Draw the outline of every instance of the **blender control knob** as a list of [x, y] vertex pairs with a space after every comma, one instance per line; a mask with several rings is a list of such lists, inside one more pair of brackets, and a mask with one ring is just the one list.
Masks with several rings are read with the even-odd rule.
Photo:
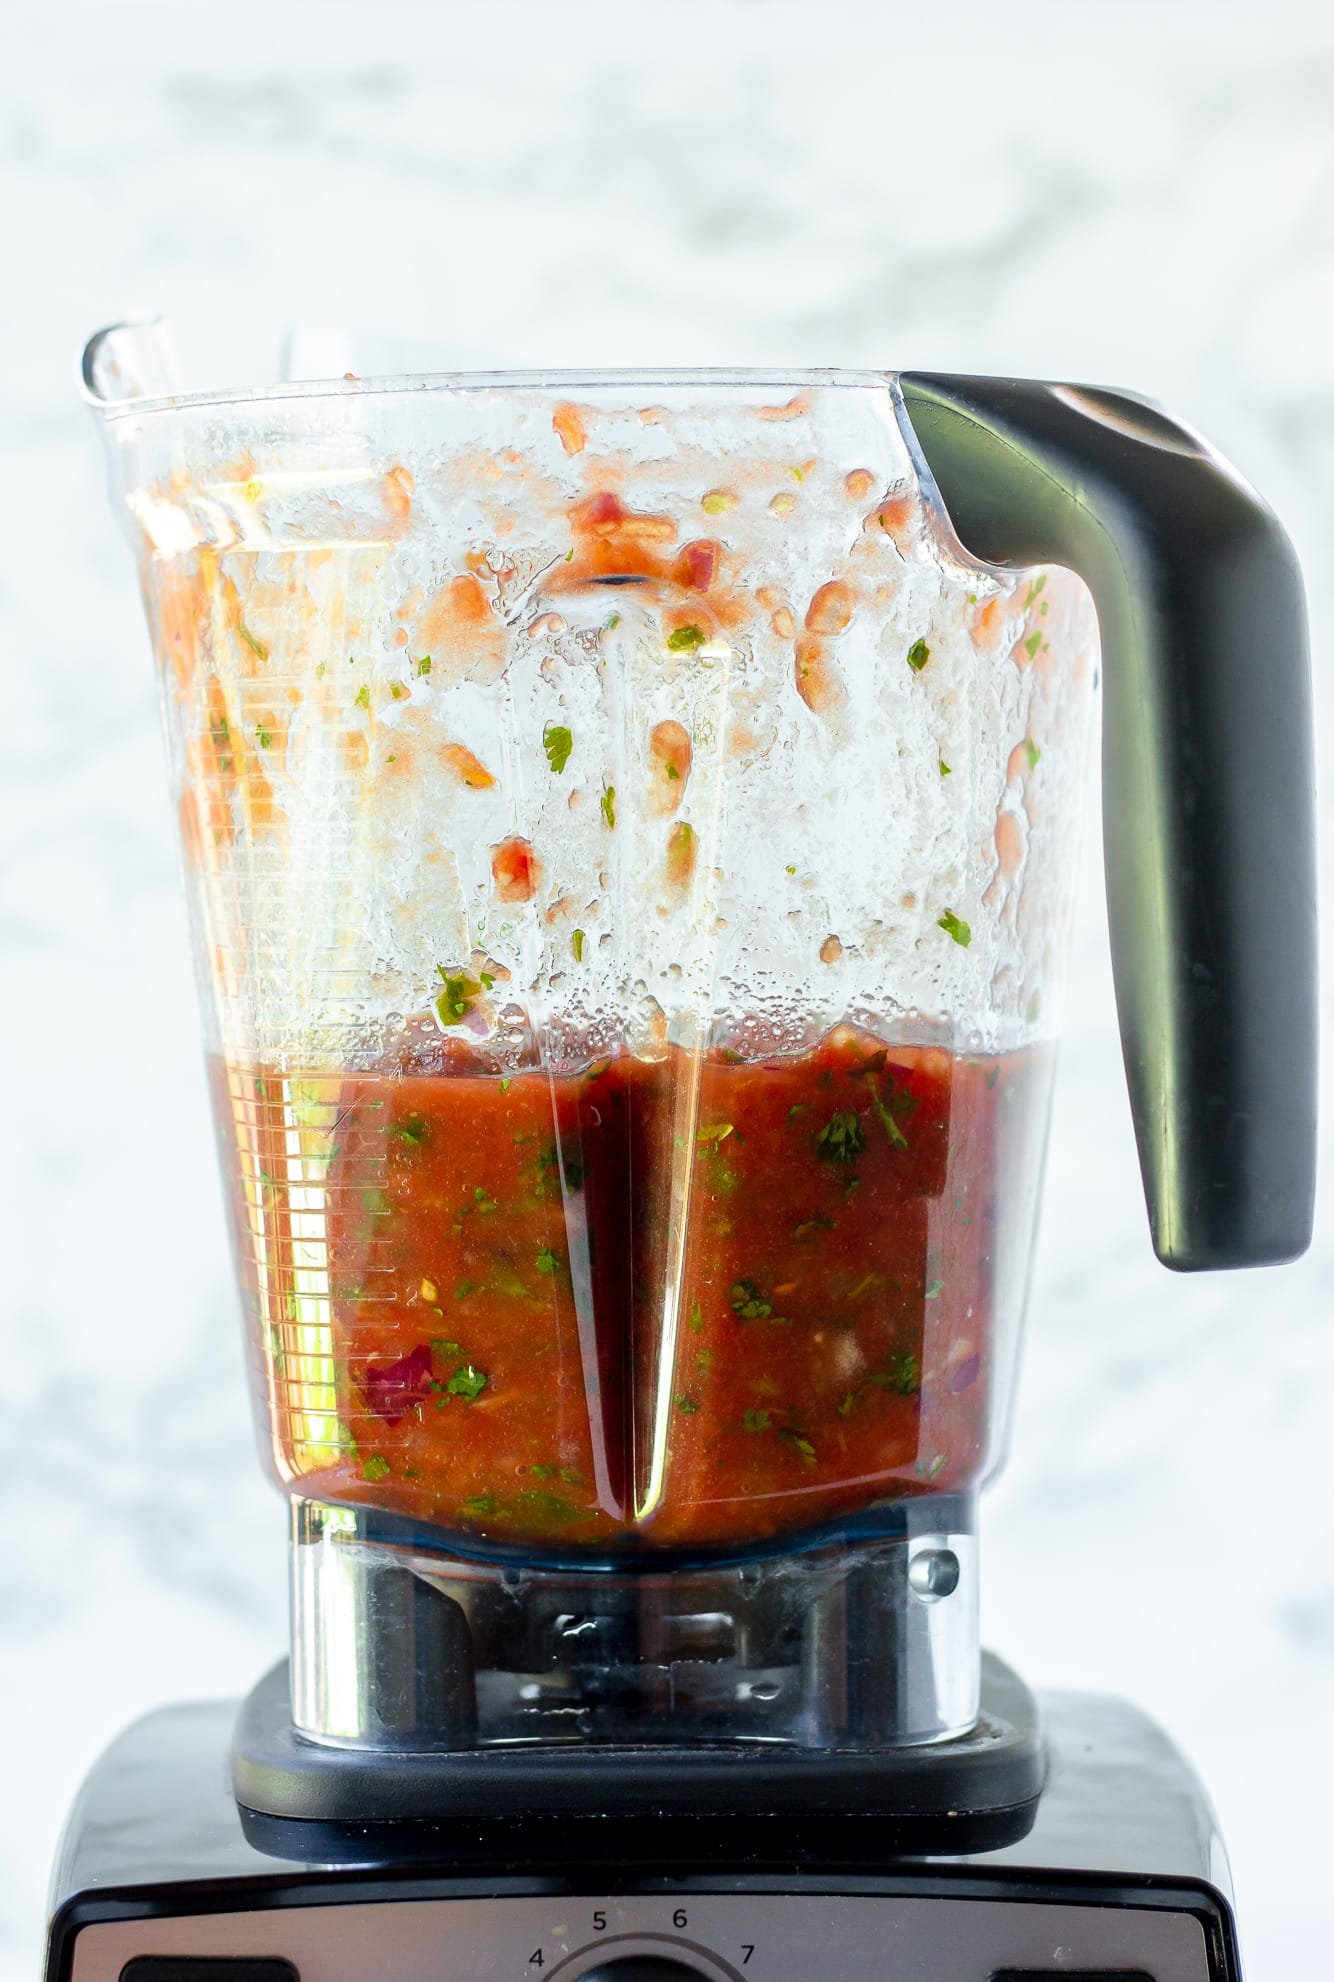
[[656, 1954], [631, 1954], [601, 1962], [593, 1969], [585, 1971], [578, 1982], [681, 1982], [684, 1977], [690, 1982], [701, 1982], [700, 1971], [688, 1963]]

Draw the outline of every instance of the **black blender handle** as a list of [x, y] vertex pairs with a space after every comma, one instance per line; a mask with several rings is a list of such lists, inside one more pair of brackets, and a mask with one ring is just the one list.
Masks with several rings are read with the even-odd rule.
[[973, 555], [993, 564], [1063, 563], [1087, 582], [1099, 617], [1104, 673], [1104, 843], [1113, 961], [1124, 1058], [1155, 1251], [1166, 1265], [1185, 1270], [1272, 1264], [1297, 1257], [1310, 1243], [1315, 1163], [1317, 1017], [1313, 757], [1306, 617], [1300, 570], [1282, 527], [1250, 488], [1207, 445], [1152, 404], [1124, 392], [1047, 383], [915, 373], [900, 377], [910, 423], [958, 537]]

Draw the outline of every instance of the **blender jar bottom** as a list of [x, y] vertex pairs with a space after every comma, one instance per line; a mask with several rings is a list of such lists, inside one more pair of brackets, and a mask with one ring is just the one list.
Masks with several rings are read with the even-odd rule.
[[766, 1742], [800, 1749], [868, 1751], [947, 1739], [968, 1731], [977, 1719], [979, 1671], [975, 1509], [968, 1497], [932, 1495], [887, 1511], [883, 1533], [839, 1536], [795, 1552], [670, 1570], [554, 1569], [453, 1559], [422, 1541], [390, 1539], [375, 1514], [299, 1500], [292, 1504], [292, 1713], [295, 1729], [307, 1740], [355, 1749], [425, 1752], [512, 1745]]

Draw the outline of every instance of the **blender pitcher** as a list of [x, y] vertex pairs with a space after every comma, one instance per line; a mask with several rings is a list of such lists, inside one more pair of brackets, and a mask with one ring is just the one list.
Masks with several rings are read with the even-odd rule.
[[1187, 1268], [1288, 1258], [1306, 1243], [1311, 1125], [1309, 770], [1300, 582], [1269, 512], [1201, 442], [1142, 401], [1072, 388], [841, 372], [424, 376], [177, 396], [155, 331], [124, 325], [93, 340], [84, 363], [140, 569], [161, 681], [249, 1360], [264, 1452], [293, 1509], [293, 1720], [308, 1740], [371, 1750], [559, 1741], [763, 1739], [809, 1750], [898, 1746], [955, 1737], [978, 1719], [975, 1494], [1002, 1449], [1034, 1234], [1102, 634], [1106, 653], [1107, 866], [1127, 1068], [1159, 1256]]

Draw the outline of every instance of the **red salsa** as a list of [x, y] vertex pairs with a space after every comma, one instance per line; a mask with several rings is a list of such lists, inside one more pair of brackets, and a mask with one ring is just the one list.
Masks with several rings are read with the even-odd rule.
[[571, 1075], [442, 1070], [300, 1077], [225, 1071], [243, 1270], [258, 1322], [279, 1473], [315, 1498], [368, 1504], [497, 1542], [570, 1548], [727, 1546], [792, 1532], [886, 1499], [974, 1486], [986, 1462], [998, 1324], [1016, 1326], [1045, 1129], [1048, 1058], [1036, 1050], [987, 1059], [884, 1043], [844, 1026], [812, 1051], [757, 1060], [673, 1050], [657, 1061], [618, 1055]]

